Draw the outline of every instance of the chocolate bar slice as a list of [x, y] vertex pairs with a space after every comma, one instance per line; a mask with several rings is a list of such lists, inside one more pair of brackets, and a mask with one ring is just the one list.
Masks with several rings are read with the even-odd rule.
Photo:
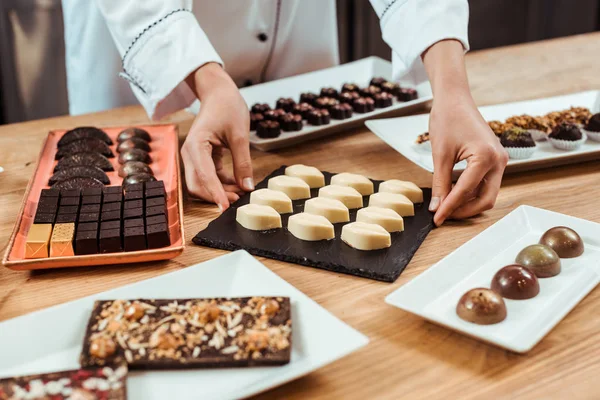
[[142, 183], [135, 183], [133, 184], [129, 184], [124, 186], [125, 193], [126, 192], [143, 191], [144, 189], [144, 184]]
[[112, 193], [110, 194], [105, 194], [104, 197], [103, 203], [106, 204], [106, 203], [121, 202], [122, 200], [122, 193]]
[[108, 194], [122, 194], [123, 189], [122, 188], [121, 186], [108, 186], [103, 188], [103, 192], [105, 195]]
[[98, 229], [98, 222], [86, 222], [84, 223], [79, 223], [77, 227], [77, 231], [97, 231]]
[[103, 211], [101, 215], [101, 222], [108, 221], [120, 220], [121, 216], [121, 214], [120, 210], [116, 210], [114, 211]]
[[132, 218], [134, 219], [129, 219], [124, 221], [124, 226], [125, 228], [142, 227], [143, 229], [144, 225], [144, 220], [141, 218]]
[[60, 202], [60, 206], [79, 206], [80, 202], [80, 198], [78, 197], [61, 197]]
[[[138, 219], [125, 220], [125, 225], [123, 237], [124, 247], [124, 251], [134, 251], [145, 250], [147, 247], [144, 226], [142, 218]], [[138, 221], [141, 221], [141, 226], [133, 226], [129, 227], [126, 225], [130, 222], [138, 223]]]
[[150, 225], [146, 227], [146, 235], [148, 247], [150, 249], [166, 247], [170, 245], [170, 240], [169, 229], [166, 223], [158, 223], [160, 224]]
[[93, 230], [85, 231], [78, 230], [76, 235], [75, 246], [75, 255], [85, 255], [94, 254], [98, 253], [98, 235], [97, 231]]
[[50, 213], [41, 213], [38, 211], [35, 216], [34, 220], [34, 224], [53, 224], [55, 220], [55, 215], [54, 213], [48, 214]]
[[165, 196], [165, 192], [164, 188], [154, 188], [150, 189], [146, 189], [145, 194], [146, 198], [163, 197]]
[[279, 365], [290, 363], [292, 327], [290, 300], [286, 297], [247, 297], [245, 298], [190, 299], [154, 300], [150, 299], [97, 301], [87, 327], [79, 363], [84, 367], [104, 366], [126, 361], [130, 369], [151, 368], [166, 369], [200, 367], [237, 367]]
[[143, 209], [141, 208], [131, 208], [129, 209], [125, 209], [123, 212], [123, 219], [125, 219], [138, 218], [143, 216]]
[[85, 188], [82, 190], [82, 194], [84, 197], [87, 196], [101, 196], [103, 192], [103, 188], [95, 187], [91, 187], [89, 188]]
[[149, 207], [161, 206], [166, 207], [165, 197], [156, 197], [154, 198], [150, 198], [146, 200], [146, 206]]
[[61, 214], [59, 213], [56, 218], [55, 223], [58, 224], [75, 223], [77, 220], [77, 214]]
[[61, 206], [58, 211], [59, 214], [77, 214], [78, 210], [78, 207], [76, 206]]
[[88, 204], [86, 205], [82, 205], [81, 209], [81, 213], [99, 213], [100, 211], [100, 204]]
[[127, 191], [124, 197], [126, 201], [129, 200], [138, 200], [143, 199], [143, 192], [141, 191]]
[[166, 224], [167, 222], [166, 216], [164, 214], [162, 215], [158, 215], [146, 218], [146, 225], [148, 226], [158, 224]]
[[[99, 242], [98, 248], [100, 253], [111, 253], [118, 252], [122, 251], [121, 238], [120, 229], [104, 229], [103, 230], [101, 226]], [[121, 222], [119, 221], [111, 221], [114, 222]]]
[[42, 188], [40, 197], [42, 198], [47, 197], [57, 197], [60, 195], [60, 191], [61, 190], [49, 188], [51, 189], [43, 189]]
[[158, 215], [164, 215], [165, 213], [165, 207], [163, 206], [155, 206], [153, 207], [148, 207], [146, 208], [145, 213], [146, 217], [148, 217]]
[[120, 211], [121, 209], [121, 203], [120, 201], [118, 202], [108, 203], [104, 203], [102, 206], [102, 211]]
[[79, 222], [97, 222], [99, 219], [99, 213], [80, 213], [79, 216]]
[[146, 182], [145, 186], [147, 190], [148, 189], [151, 189], [162, 188], [164, 192], [165, 187], [164, 182], [164, 181], [161, 180], [159, 181]]
[[82, 198], [82, 202], [81, 203], [82, 205], [97, 204], [101, 204], [102, 198], [101, 196], [85, 196], [85, 194]]
[[125, 201], [124, 205], [124, 209], [139, 208], [143, 207], [143, 200], [128, 200], [130, 201]]
[[81, 193], [81, 189], [66, 189], [60, 191], [61, 197], [80, 197]]
[[64, 400], [71, 399], [92, 400], [96, 399], [117, 400], [127, 400], [126, 386], [127, 370], [126, 364], [115, 367], [110, 367], [87, 369], [65, 371], [9, 378], [0, 380], [0, 399], [39, 399]]

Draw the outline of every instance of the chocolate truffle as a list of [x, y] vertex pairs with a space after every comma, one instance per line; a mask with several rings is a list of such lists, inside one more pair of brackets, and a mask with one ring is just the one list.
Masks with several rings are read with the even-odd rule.
[[152, 174], [146, 173], [138, 173], [127, 176], [123, 181], [123, 185], [130, 185], [140, 183], [156, 181], [156, 179]]
[[261, 138], [276, 138], [281, 134], [281, 130], [279, 122], [270, 120], [259, 122], [257, 129], [257, 136]]
[[342, 93], [347, 92], [358, 92], [359, 88], [360, 87], [356, 84], [352, 83], [346, 83], [342, 86], [341, 91]]
[[338, 92], [335, 88], [331, 87], [324, 87], [326, 88], [322, 88], [320, 92], [320, 97], [325, 97], [334, 98], [334, 99], [338, 97]]
[[416, 90], [411, 88], [400, 88], [397, 95], [396, 96], [399, 101], [405, 102], [414, 100], [418, 98], [418, 95]]
[[375, 77], [373, 78], [372, 78], [369, 84], [370, 85], [380, 87], [385, 83], [388, 81], [385, 78], [381, 77]]
[[282, 130], [288, 132], [301, 130], [303, 126], [302, 123], [302, 117], [303, 116], [291, 113], [287, 113], [289, 114], [284, 115], [281, 119], [280, 125]]
[[319, 98], [315, 100], [315, 107], [320, 109], [324, 109], [331, 110], [332, 107], [340, 103], [337, 99], [330, 97], [319, 97]]
[[331, 117], [334, 119], [341, 120], [351, 118], [353, 113], [353, 110], [351, 105], [344, 103], [340, 104], [338, 104], [332, 107], [330, 110]]
[[308, 124], [316, 126], [325, 125], [330, 124], [330, 113], [325, 109], [315, 109], [310, 111], [307, 117]]
[[506, 305], [502, 297], [498, 293], [486, 288], [476, 288], [467, 292], [462, 296], [457, 305], [456, 310], [457, 315], [463, 320], [477, 324], [484, 325], [496, 324], [504, 320], [507, 315]]
[[271, 107], [266, 103], [255, 103], [251, 108], [251, 112], [254, 113], [258, 113], [263, 114], [267, 111], [271, 110]]
[[515, 127], [507, 130], [501, 135], [500, 140], [502, 146], [507, 147], [535, 147], [536, 145], [534, 140], [529, 132], [525, 130], [520, 128]]
[[119, 176], [124, 178], [131, 175], [142, 173], [153, 174], [152, 170], [146, 163], [139, 161], [128, 161], [121, 165], [118, 172]]
[[297, 104], [296, 103], [292, 98], [279, 98], [276, 103], [276, 108], [285, 110], [287, 112], [291, 112], [293, 107]]
[[[269, 121], [273, 121], [280, 122], [282, 116], [286, 114], [286, 111], [282, 109], [277, 109], [273, 110], [269, 110], [263, 114], [265, 120]], [[257, 131], [260, 124], [260, 122], [257, 126]]]
[[300, 115], [303, 119], [307, 119], [308, 113], [314, 109], [314, 107], [308, 103], [304, 102], [301, 103], [297, 104], [293, 107], [292, 112], [293, 114]]
[[360, 95], [355, 91], [348, 91], [350, 92], [345, 92], [341, 93], [339, 97], [339, 101], [342, 103], [352, 104], [354, 100], [360, 97]]
[[257, 127], [259, 122], [263, 121], [265, 119], [263, 115], [264, 114], [256, 113], [252, 113], [251, 111], [250, 116], [250, 130], [252, 131], [256, 130]]
[[515, 264], [502, 267], [494, 276], [491, 283], [491, 289], [505, 298], [517, 300], [521, 300], [533, 298], [539, 293], [540, 289], [538, 280], [535, 274], [529, 269], [521, 265]]
[[120, 143], [126, 140], [133, 138], [137, 138], [142, 139], [148, 142], [151, 142], [151, 137], [147, 131], [140, 128], [132, 127], [124, 130], [119, 133], [117, 140]]
[[592, 132], [600, 132], [600, 113], [596, 113], [598, 114], [591, 115], [593, 116], [590, 118], [585, 126], [585, 129]]
[[381, 93], [383, 91], [377, 86], [371, 85], [365, 88], [359, 89], [359, 94], [363, 97], [369, 97], [374, 98], [375, 94]]
[[119, 155], [119, 164], [123, 164], [129, 161], [140, 161], [144, 163], [149, 164], [153, 161], [150, 156], [146, 151], [138, 149], [132, 149], [121, 152]]
[[361, 97], [359, 98], [354, 100], [354, 101], [352, 105], [355, 112], [360, 113], [364, 113], [373, 111], [375, 107], [373, 98], [367, 97]]
[[535, 273], [538, 278], [545, 278], [555, 276], [559, 274], [561, 270], [561, 262], [559, 257], [553, 249], [545, 245], [539, 244], [535, 244], [525, 247], [516, 257], [515, 262], [528, 268]]
[[581, 130], [575, 124], [567, 123], [561, 123], [555, 127], [549, 135], [550, 138], [555, 139], [567, 141], [576, 141], [581, 140], [583, 136]]
[[375, 107], [378, 108], [385, 108], [390, 106], [393, 104], [393, 100], [394, 96], [391, 94], [386, 92], [382, 92], [374, 95]]
[[317, 94], [310, 92], [305, 92], [300, 95], [300, 103], [302, 103], [304, 102], [309, 104], [313, 106], [315, 101], [319, 96]]
[[547, 246], [553, 249], [560, 258], [572, 258], [580, 256], [584, 251], [584, 245], [583, 241], [576, 231], [570, 228], [562, 226], [557, 226], [546, 231], [542, 236], [539, 243]]
[[146, 140], [139, 138], [134, 137], [123, 141], [117, 146], [117, 152], [121, 153], [122, 152], [131, 149], [140, 149], [150, 153], [151, 149], [150, 146]]
[[400, 91], [400, 87], [398, 83], [392, 82], [384, 82], [380, 87], [383, 91], [392, 94], [393, 96], [397, 96]]

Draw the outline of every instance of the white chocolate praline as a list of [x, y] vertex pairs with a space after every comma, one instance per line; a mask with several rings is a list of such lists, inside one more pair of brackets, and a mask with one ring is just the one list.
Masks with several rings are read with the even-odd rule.
[[297, 238], [308, 241], [315, 241], [332, 239], [335, 237], [334, 228], [331, 222], [321, 215], [316, 215], [305, 213], [299, 213], [291, 216], [288, 220], [288, 230]]
[[348, 222], [350, 220], [349, 215], [349, 209], [340, 201], [335, 199], [323, 197], [316, 197], [306, 201], [304, 207], [304, 212], [310, 214], [323, 216], [329, 220], [332, 223]]
[[376, 206], [384, 208], [388, 208], [393, 210], [397, 212], [400, 216], [404, 217], [409, 216], [414, 216], [414, 204], [405, 196], [401, 194], [388, 193], [384, 192], [380, 192], [371, 195], [369, 199], [369, 206]]
[[379, 187], [379, 192], [383, 192], [399, 194], [405, 195], [411, 202], [416, 203], [423, 203], [423, 193], [422, 189], [418, 187], [415, 183], [408, 181], [404, 181], [395, 179], [391, 179], [381, 183]]
[[236, 221], [246, 229], [259, 231], [273, 229], [282, 227], [280, 214], [276, 210], [269, 206], [256, 204], [248, 204], [238, 208], [236, 214]]
[[403, 218], [395, 211], [391, 209], [374, 206], [369, 206], [358, 211], [356, 219], [357, 222], [362, 222], [376, 224], [382, 227], [389, 232], [400, 232], [404, 230], [404, 225]]
[[280, 175], [269, 179], [268, 184], [268, 189], [279, 191], [284, 193], [292, 200], [294, 200], [310, 198], [310, 189], [309, 185], [300, 178], [283, 175]]
[[257, 204], [269, 206], [276, 210], [278, 213], [282, 214], [289, 213], [293, 212], [293, 208], [291, 199], [284, 193], [282, 192], [269, 189], [259, 189], [254, 191], [250, 195], [250, 204]]
[[333, 185], [329, 185], [319, 189], [318, 196], [321, 197], [329, 198], [341, 201], [347, 208], [352, 209], [361, 208], [363, 205], [363, 199], [361, 194], [353, 188], [346, 186]]
[[372, 181], [362, 175], [350, 173], [340, 173], [333, 176], [330, 183], [333, 185], [347, 186], [351, 187], [355, 189], [363, 196], [369, 195], [374, 193], [374, 186]]
[[308, 184], [310, 188], [319, 188], [325, 185], [324, 175], [321, 171], [314, 167], [301, 164], [297, 164], [289, 166], [285, 169], [285, 175], [300, 178]]
[[354, 248], [360, 250], [374, 250], [387, 248], [391, 246], [391, 235], [382, 227], [376, 224], [360, 222], [354, 222], [343, 226], [341, 236], [342, 241]]

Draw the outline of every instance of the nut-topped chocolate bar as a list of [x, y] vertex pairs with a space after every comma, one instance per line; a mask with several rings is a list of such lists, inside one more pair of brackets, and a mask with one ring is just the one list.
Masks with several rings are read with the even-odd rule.
[[280, 365], [290, 362], [292, 326], [290, 300], [286, 297], [246, 297], [248, 298], [184, 299], [153, 300], [149, 299], [97, 301], [88, 324], [80, 360], [82, 367], [104, 366], [127, 361], [130, 368], [232, 367]]

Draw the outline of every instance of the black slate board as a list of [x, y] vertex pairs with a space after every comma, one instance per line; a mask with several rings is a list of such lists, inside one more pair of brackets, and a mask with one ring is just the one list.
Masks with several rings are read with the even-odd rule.
[[[250, 195], [246, 194], [193, 238], [193, 242], [198, 245], [233, 251], [243, 249], [254, 255], [307, 266], [388, 282], [395, 281], [410, 261], [417, 250], [434, 226], [432, 213], [428, 211], [427, 207], [431, 199], [431, 189], [423, 189], [424, 203], [415, 205], [415, 217], [404, 217], [405, 231], [391, 234], [393, 243], [390, 248], [372, 251], [362, 251], [351, 248], [340, 239], [343, 223], [334, 224], [336, 237], [332, 240], [312, 242], [300, 240], [287, 231], [287, 222], [290, 214], [282, 215], [282, 229], [266, 231], [253, 231], [244, 228], [236, 222], [236, 213], [238, 207], [248, 204]], [[282, 166], [256, 185], [257, 189], [266, 188], [269, 178], [284, 174], [285, 166]], [[303, 212], [305, 200], [293, 201], [294, 214]], [[357, 210], [350, 210], [350, 221], [355, 221]], [[329, 184], [332, 174], [324, 171], [326, 184]], [[316, 197], [319, 189], [312, 189], [311, 196]], [[364, 206], [368, 206], [368, 196], [364, 196]], [[380, 182], [373, 180], [377, 192]]]

